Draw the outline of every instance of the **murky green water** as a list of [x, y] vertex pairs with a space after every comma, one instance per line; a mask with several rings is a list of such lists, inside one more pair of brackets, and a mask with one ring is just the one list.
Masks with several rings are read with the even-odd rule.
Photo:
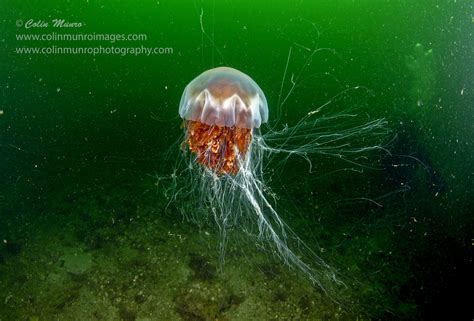
[[[465, 288], [472, 268], [473, 156], [473, 5], [468, 1], [345, 1], [318, 3], [310, 1], [119, 1], [61, 1], [3, 1], [1, 8], [0, 202], [0, 320], [239, 320], [464, 319], [473, 318]], [[345, 111], [357, 106], [357, 115], [386, 119], [391, 132], [381, 141], [388, 152], [363, 155], [364, 168], [323, 155], [312, 158], [312, 174], [305, 161], [298, 158], [268, 164], [268, 185], [276, 195], [276, 208], [295, 233], [340, 274], [345, 286], [326, 294], [295, 270], [289, 269], [264, 248], [254, 246], [255, 240], [238, 230], [232, 230], [224, 265], [219, 265], [219, 229], [211, 222], [196, 225], [184, 219], [181, 212], [190, 205], [174, 202], [164, 179], [173, 172], [183, 128], [177, 110], [183, 87], [203, 70], [222, 65], [232, 66], [250, 75], [265, 92], [270, 108], [269, 127], [262, 127], [263, 133], [295, 124], [308, 113], [328, 103], [329, 110]], [[96, 40], [53, 40], [63, 35], [87, 34]], [[147, 35], [138, 41], [111, 41], [117, 35]], [[335, 121], [325, 131], [343, 130], [345, 125]], [[157, 54], [136, 53], [140, 50], [157, 50]], [[81, 49], [84, 53], [57, 53]]]

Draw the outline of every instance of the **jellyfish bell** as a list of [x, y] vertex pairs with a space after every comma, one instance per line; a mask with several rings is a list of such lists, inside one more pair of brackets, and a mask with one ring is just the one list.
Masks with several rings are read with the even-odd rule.
[[182, 96], [179, 108], [179, 113], [182, 118], [187, 120], [198, 121], [204, 124], [211, 126], [215, 125], [220, 126], [245, 128], [250, 129], [260, 127], [261, 123], [267, 122], [268, 118], [268, 106], [264, 93], [253, 79], [238, 70], [228, 67], [219, 67], [205, 71], [190, 82], [186, 87]]
[[239, 163], [245, 160], [252, 140], [253, 131], [268, 120], [268, 106], [264, 93], [253, 79], [247, 75], [235, 69], [227, 67], [218, 67], [204, 72], [191, 81], [184, 90], [179, 107], [179, 113], [185, 122], [186, 132], [185, 142], [200, 164], [219, 174], [237, 174], [239, 170]]

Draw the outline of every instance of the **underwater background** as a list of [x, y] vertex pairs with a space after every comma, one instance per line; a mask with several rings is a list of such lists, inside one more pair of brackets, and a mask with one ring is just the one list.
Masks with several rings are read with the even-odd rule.
[[[0, 320], [295, 320], [473, 320], [470, 296], [472, 274], [474, 146], [474, 68], [473, 3], [469, 1], [166, 1], [1, 1], [0, 109]], [[314, 158], [311, 173], [305, 160], [293, 159], [266, 166], [280, 215], [299, 237], [341, 275], [346, 286], [333, 293], [325, 293], [273, 255], [257, 247], [242, 233], [235, 231], [228, 245], [224, 266], [219, 264], [219, 229], [212, 222], [195, 225], [181, 214], [187, 204], [176, 204], [161, 178], [171, 174], [180, 152], [181, 124], [177, 109], [184, 87], [202, 71], [225, 64], [249, 74], [265, 92], [270, 108], [269, 124], [279, 127], [294, 124], [306, 114], [329, 102], [343, 109], [357, 105], [359, 114], [385, 118], [391, 131], [383, 145], [388, 151], [361, 170], [353, 171], [351, 166], [333, 157]], [[27, 49], [51, 47], [72, 47], [163, 48], [160, 54], [35, 54]], [[147, 38], [135, 41], [87, 40], [36, 40], [27, 35], [58, 34], [145, 34]], [[349, 88], [342, 100], [331, 99]], [[327, 130], [338, 132], [337, 121]], [[53, 19], [65, 20], [55, 27]]]

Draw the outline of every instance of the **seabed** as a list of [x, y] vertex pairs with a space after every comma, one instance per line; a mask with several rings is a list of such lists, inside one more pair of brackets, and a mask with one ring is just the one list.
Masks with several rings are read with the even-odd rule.
[[32, 208], [17, 200], [6, 200], [2, 206], [3, 216], [18, 215], [28, 223], [15, 226], [6, 226], [10, 236], [3, 243], [0, 259], [0, 294], [0, 320], [239, 320], [307, 320], [356, 318], [357, 314], [351, 315], [295, 271], [290, 270], [266, 252], [260, 251], [247, 241], [235, 242], [228, 247], [224, 266], [220, 268], [218, 247], [220, 239], [218, 230], [208, 227], [200, 228], [194, 224], [184, 221], [182, 216], [171, 209], [164, 210], [167, 201], [153, 190], [153, 178], [136, 179], [131, 176], [115, 183], [97, 183], [97, 176], [89, 180], [90, 184], [82, 177], [82, 185], [63, 182], [47, 193], [49, 198], [40, 198]]

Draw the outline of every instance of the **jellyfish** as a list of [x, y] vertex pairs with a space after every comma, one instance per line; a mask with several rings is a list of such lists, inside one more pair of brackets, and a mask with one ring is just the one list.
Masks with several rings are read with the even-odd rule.
[[[330, 102], [310, 112], [293, 126], [285, 126], [279, 131], [268, 126], [263, 134], [261, 129], [269, 120], [269, 109], [264, 92], [252, 78], [240, 71], [229, 67], [219, 67], [205, 71], [190, 82], [185, 88], [179, 104], [179, 114], [183, 121], [184, 132], [181, 141], [181, 153], [172, 176], [172, 183], [165, 193], [169, 199], [169, 204], [176, 203], [187, 218], [198, 223], [213, 221], [218, 225], [221, 236], [220, 249], [221, 265], [224, 261], [229, 231], [240, 230], [279, 258], [287, 265], [296, 269], [327, 293], [335, 285], [343, 284], [334, 269], [303, 242], [281, 217], [276, 208], [277, 197], [266, 181], [266, 170], [273, 154], [285, 155], [280, 162], [291, 156], [298, 156], [307, 161], [312, 172], [312, 159], [314, 155], [333, 156], [348, 162], [352, 169], [365, 165], [353, 160], [352, 156], [360, 156], [372, 150], [382, 148], [380, 140], [387, 132], [384, 119], [371, 120], [365, 116], [361, 118], [347, 110], [327, 114], [323, 111], [330, 103], [345, 95], [346, 90], [333, 97]], [[343, 126], [332, 130], [335, 121]]]

